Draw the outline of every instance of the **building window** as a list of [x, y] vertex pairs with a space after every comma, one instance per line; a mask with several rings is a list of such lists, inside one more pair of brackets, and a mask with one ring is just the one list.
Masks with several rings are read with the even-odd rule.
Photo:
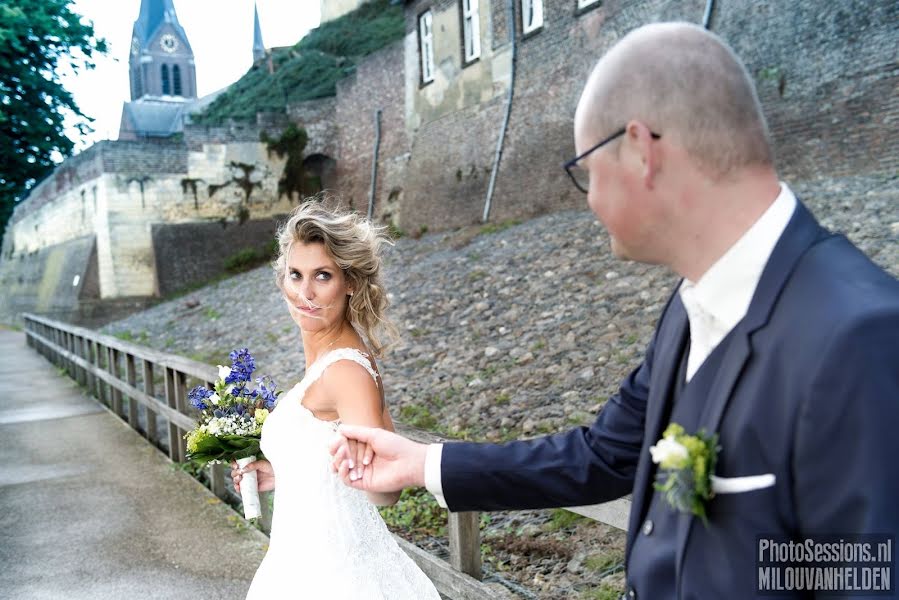
[[172, 68], [172, 75], [173, 89], [174, 95], [179, 96], [183, 96], [182, 89], [182, 83], [180, 69], [179, 65], [174, 65]]
[[543, 4], [542, 0], [521, 0], [522, 27], [522, 34], [528, 34], [541, 28], [543, 24]]
[[141, 74], [139, 70], [135, 70], [131, 73], [133, 73], [134, 88], [134, 92], [133, 99], [140, 99], [143, 95], [143, 91], [142, 87]]
[[422, 84], [431, 83], [434, 79], [434, 53], [433, 30], [433, 21], [432, 12], [429, 10], [419, 15], [419, 33], [421, 64], [421, 80]]
[[599, 4], [601, 0], [576, 0], [577, 11], [582, 11], [592, 7]]
[[478, 0], [461, 0], [462, 7], [463, 42], [464, 60], [464, 64], [468, 64], [479, 58], [480, 54], [479, 19], [478, 4]]
[[171, 95], [171, 90], [168, 65], [164, 64], [161, 67], [162, 91], [162, 95]]

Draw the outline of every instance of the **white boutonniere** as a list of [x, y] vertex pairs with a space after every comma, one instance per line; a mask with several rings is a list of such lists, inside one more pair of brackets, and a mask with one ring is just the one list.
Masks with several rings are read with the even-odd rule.
[[692, 514], [701, 518], [707, 524], [705, 505], [714, 495], [711, 482], [719, 449], [717, 434], [708, 435], [703, 429], [695, 435], [686, 435], [682, 426], [672, 422], [666, 429], [662, 437], [650, 450], [653, 462], [659, 465], [659, 470], [654, 488], [664, 494], [664, 500], [677, 511]]

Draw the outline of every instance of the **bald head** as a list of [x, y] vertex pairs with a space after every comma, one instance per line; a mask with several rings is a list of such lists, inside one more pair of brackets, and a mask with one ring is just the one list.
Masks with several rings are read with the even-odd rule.
[[723, 178], [743, 168], [754, 166], [774, 166], [766, 123], [751, 79], [741, 62], [725, 43], [713, 34], [695, 25], [684, 23], [666, 23], [643, 26], [623, 37], [596, 65], [581, 96], [575, 120], [576, 131], [587, 139], [599, 138], [623, 126], [631, 119], [643, 121], [652, 130], [681, 145], [702, 170], [715, 178]]

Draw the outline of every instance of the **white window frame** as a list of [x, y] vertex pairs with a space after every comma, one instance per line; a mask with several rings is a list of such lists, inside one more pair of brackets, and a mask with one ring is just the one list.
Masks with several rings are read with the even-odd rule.
[[576, 0], [577, 4], [577, 9], [582, 10], [590, 7], [600, 2], [600, 0]]
[[[543, 0], [521, 0], [522, 32], [525, 35], [537, 30], [543, 26]], [[530, 23], [527, 20], [527, 15], [531, 15]]]
[[480, 58], [479, 12], [478, 0], [461, 0], [463, 33], [463, 48], [464, 64], [468, 64]]
[[419, 34], [420, 56], [421, 78], [422, 85], [434, 81], [434, 73], [435, 69], [434, 62], [433, 20], [432, 11], [428, 10], [419, 15]]

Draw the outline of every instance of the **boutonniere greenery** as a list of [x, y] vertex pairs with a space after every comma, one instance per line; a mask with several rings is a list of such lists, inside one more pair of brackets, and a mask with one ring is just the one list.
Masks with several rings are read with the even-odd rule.
[[719, 448], [717, 434], [708, 434], [702, 429], [695, 435], [687, 435], [682, 426], [672, 422], [665, 430], [661, 439], [650, 449], [653, 462], [659, 465], [659, 470], [654, 488], [663, 494], [667, 503], [678, 511], [692, 514], [700, 518], [707, 525], [705, 503], [713, 497], [711, 476], [714, 471]]

